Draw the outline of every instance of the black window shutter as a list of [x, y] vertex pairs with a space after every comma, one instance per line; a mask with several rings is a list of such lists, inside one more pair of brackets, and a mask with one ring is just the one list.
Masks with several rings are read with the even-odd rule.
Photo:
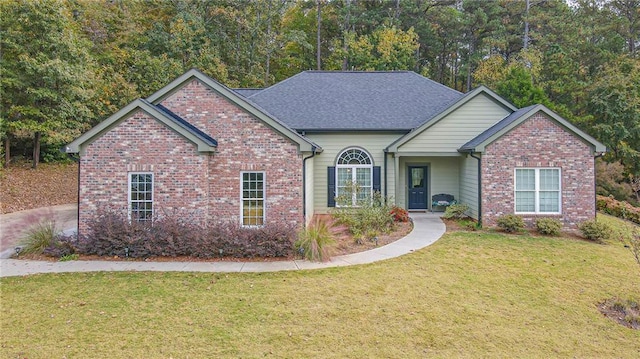
[[376, 192], [381, 192], [381, 167], [379, 166], [374, 166], [373, 169], [373, 191]]
[[328, 167], [327, 170], [328, 195], [328, 207], [335, 207], [335, 195], [336, 190], [335, 179], [335, 167]]

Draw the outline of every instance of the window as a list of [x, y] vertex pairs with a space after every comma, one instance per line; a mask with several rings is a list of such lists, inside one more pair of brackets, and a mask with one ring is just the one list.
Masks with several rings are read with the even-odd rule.
[[259, 226], [264, 225], [265, 188], [264, 172], [243, 172], [241, 181], [242, 193], [241, 223], [245, 226]]
[[343, 206], [355, 206], [362, 202], [371, 200], [372, 196], [373, 169], [371, 157], [363, 150], [352, 148], [342, 152], [338, 158], [336, 166], [336, 192], [337, 204]]
[[560, 192], [561, 188], [560, 179], [560, 169], [554, 168], [526, 168], [524, 169], [515, 169], [515, 213], [561, 213], [561, 197]]
[[129, 173], [129, 220], [140, 222], [149, 221], [153, 219], [153, 173]]

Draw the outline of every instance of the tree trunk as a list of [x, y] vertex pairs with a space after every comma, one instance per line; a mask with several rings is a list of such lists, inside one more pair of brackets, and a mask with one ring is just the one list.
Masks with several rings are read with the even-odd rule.
[[523, 49], [527, 49], [528, 48], [529, 38], [529, 20], [528, 16], [529, 16], [530, 5], [530, 1], [526, 0], [525, 20], [525, 24], [523, 40]]
[[31, 168], [36, 169], [39, 162], [40, 156], [40, 151], [41, 133], [39, 132], [35, 132], [34, 136], [33, 157], [33, 164]]
[[4, 167], [7, 168], [9, 167], [10, 159], [10, 141], [8, 133], [7, 136], [5, 140], [5, 160]]
[[317, 0], [317, 35], [316, 33], [317, 40], [317, 70], [321, 70], [321, 42], [320, 44], [321, 36], [321, 0]]

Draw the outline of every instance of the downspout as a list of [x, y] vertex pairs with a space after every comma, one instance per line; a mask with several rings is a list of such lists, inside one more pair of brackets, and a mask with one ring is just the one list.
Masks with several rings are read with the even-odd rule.
[[312, 154], [310, 156], [303, 158], [303, 174], [302, 183], [303, 189], [302, 187], [303, 193], [302, 191], [303, 209], [303, 228], [307, 227], [306, 226], [306, 161], [311, 158], [315, 157], [317, 148], [313, 145], [311, 150]]
[[[77, 162], [78, 166], [77, 193], [77, 211], [76, 218], [78, 219], [78, 223], [76, 228], [76, 232], [77, 238], [80, 238], [79, 228], [80, 208], [80, 170], [81, 162], [79, 157], [76, 158], [72, 153], [67, 153], [68, 159], [69, 157], [72, 161]], [[66, 152], [64, 147], [63, 149], [62, 147], [61, 151]]]
[[596, 154], [594, 157], [594, 207], [595, 211], [594, 212], [594, 220], [597, 221], [597, 213], [598, 209], [597, 202], [597, 187], [596, 162], [597, 158], [604, 156], [605, 152], [601, 152], [603, 153]]
[[478, 223], [481, 228], [482, 226], [482, 180], [481, 169], [482, 171], [481, 162], [481, 158], [477, 156], [474, 155], [475, 151], [471, 150], [469, 153], [471, 157], [475, 158], [478, 162], [478, 170], [477, 168], [478, 174]]
[[384, 174], [384, 198], [385, 202], [387, 201], [388, 197], [388, 187], [387, 182], [388, 184], [387, 177], [387, 159], [388, 153], [387, 149], [384, 149]]

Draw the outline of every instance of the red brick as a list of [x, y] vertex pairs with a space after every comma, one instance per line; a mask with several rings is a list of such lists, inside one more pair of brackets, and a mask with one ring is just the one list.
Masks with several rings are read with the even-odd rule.
[[483, 224], [493, 227], [498, 216], [514, 213], [514, 168], [531, 167], [550, 167], [561, 168], [561, 199], [562, 213], [558, 215], [523, 216], [527, 224], [532, 225], [537, 217], [553, 217], [562, 221], [565, 226], [575, 228], [577, 224], [595, 217], [595, 191], [594, 184], [595, 176], [594, 157], [589, 146], [540, 112], [525, 121], [499, 139], [487, 146], [482, 157], [482, 194]]

